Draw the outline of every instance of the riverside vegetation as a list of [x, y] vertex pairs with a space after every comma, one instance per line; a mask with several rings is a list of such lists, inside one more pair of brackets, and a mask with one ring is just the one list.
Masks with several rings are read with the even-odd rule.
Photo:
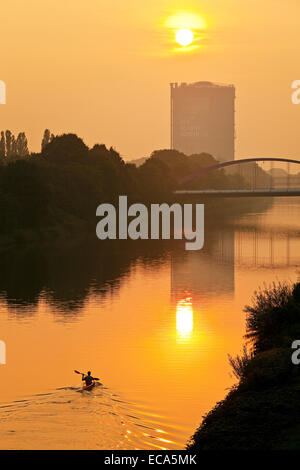
[[294, 365], [291, 358], [293, 352], [291, 345], [295, 339], [300, 339], [300, 282], [293, 285], [279, 283], [255, 293], [252, 306], [245, 306], [246, 318], [246, 338], [249, 343], [245, 345], [242, 355], [235, 358], [229, 356], [234, 374], [239, 381], [230, 391], [225, 399], [217, 404], [204, 418], [203, 422], [192, 437], [187, 447], [191, 451], [236, 449], [236, 450], [300, 449], [300, 366]]
[[[99, 204], [108, 202], [113, 204], [117, 203], [119, 195], [127, 195], [129, 203], [142, 202], [146, 204], [158, 202], [172, 202], [172, 191], [178, 188], [178, 180], [184, 176], [217, 163], [213, 156], [205, 153], [187, 156], [175, 150], [155, 150], [147, 160], [140, 166], [125, 162], [117, 151], [102, 144], [89, 148], [76, 134], [67, 134], [56, 136], [45, 130], [40, 153], [29, 153], [27, 139], [24, 133], [20, 133], [16, 139], [10, 131], [1, 132], [0, 151], [0, 235], [1, 241], [23, 242], [52, 239], [67, 232], [74, 234], [86, 230], [90, 233], [95, 233], [96, 208]], [[184, 189], [205, 188], [222, 188], [247, 187], [247, 182], [242, 176], [226, 174], [222, 169], [179, 186]], [[269, 177], [260, 169], [262, 178]], [[231, 210], [238, 203], [230, 204]]]

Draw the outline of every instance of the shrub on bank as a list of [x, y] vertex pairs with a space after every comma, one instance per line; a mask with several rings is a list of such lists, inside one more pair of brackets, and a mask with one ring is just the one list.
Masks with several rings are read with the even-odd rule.
[[255, 294], [252, 305], [245, 308], [247, 315], [247, 331], [248, 349], [245, 345], [242, 355], [235, 358], [229, 357], [233, 372], [239, 381], [232, 389], [224, 400], [216, 405], [214, 409], [205, 416], [203, 421], [188, 445], [188, 449], [194, 451], [209, 449], [266, 449], [290, 447], [296, 448], [300, 441], [297, 437], [298, 429], [296, 425], [300, 418], [300, 404], [299, 400], [300, 380], [300, 369], [292, 363], [291, 358], [292, 353], [291, 344], [296, 339], [300, 339], [300, 283], [293, 285], [274, 283], [270, 288], [266, 287]]

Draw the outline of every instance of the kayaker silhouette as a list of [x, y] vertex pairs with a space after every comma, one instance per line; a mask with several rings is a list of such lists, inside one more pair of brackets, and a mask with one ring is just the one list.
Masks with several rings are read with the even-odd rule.
[[87, 375], [83, 375], [82, 377], [82, 381], [85, 381], [87, 386], [91, 385], [92, 384], [94, 380], [100, 380], [96, 378], [93, 378], [91, 375], [91, 371], [89, 371], [88, 370]]
[[89, 390], [93, 388], [95, 385], [97, 380], [98, 382], [99, 380], [99, 378], [94, 377], [91, 375], [91, 371], [88, 371], [87, 374], [85, 374], [76, 370], [74, 370], [75, 373], [83, 375], [82, 376], [82, 381], [85, 381], [85, 386], [82, 388], [85, 390]]

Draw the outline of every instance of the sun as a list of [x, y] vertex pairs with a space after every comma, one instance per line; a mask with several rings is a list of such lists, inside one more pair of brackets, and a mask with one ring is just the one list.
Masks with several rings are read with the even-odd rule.
[[[172, 38], [168, 43], [172, 43], [172, 53], [193, 52], [204, 46], [200, 43], [205, 36], [205, 31], [208, 27], [208, 23], [200, 14], [181, 10], [174, 13], [164, 19], [162, 26], [170, 30], [171, 30]], [[174, 48], [174, 42], [177, 44]]]
[[187, 46], [191, 44], [194, 38], [194, 36], [193, 32], [189, 29], [184, 28], [179, 30], [176, 33], [176, 42], [182, 46]]

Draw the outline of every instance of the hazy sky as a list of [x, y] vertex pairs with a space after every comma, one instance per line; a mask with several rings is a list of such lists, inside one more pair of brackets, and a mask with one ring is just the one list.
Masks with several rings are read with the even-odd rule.
[[[89, 146], [97, 142], [114, 146], [125, 159], [147, 156], [155, 149], [169, 147], [170, 125], [169, 82], [191, 82], [205, 80], [236, 84], [236, 108], [237, 156], [250, 156], [287, 155], [300, 158], [300, 105], [291, 104], [291, 82], [300, 78], [299, 52], [300, 48], [299, 24], [300, 0], [186, 0], [182, 1], [162, 0], [2, 0], [1, 5], [0, 30], [1, 57], [0, 78], [7, 84], [7, 105], [0, 105], [0, 129], [8, 128], [16, 133], [24, 129], [29, 139], [31, 149], [38, 151], [43, 130], [48, 126], [53, 133], [77, 132]], [[173, 29], [166, 27], [166, 21], [170, 16], [183, 11], [202, 16], [208, 26], [199, 33], [198, 48], [185, 51], [176, 49]]]

